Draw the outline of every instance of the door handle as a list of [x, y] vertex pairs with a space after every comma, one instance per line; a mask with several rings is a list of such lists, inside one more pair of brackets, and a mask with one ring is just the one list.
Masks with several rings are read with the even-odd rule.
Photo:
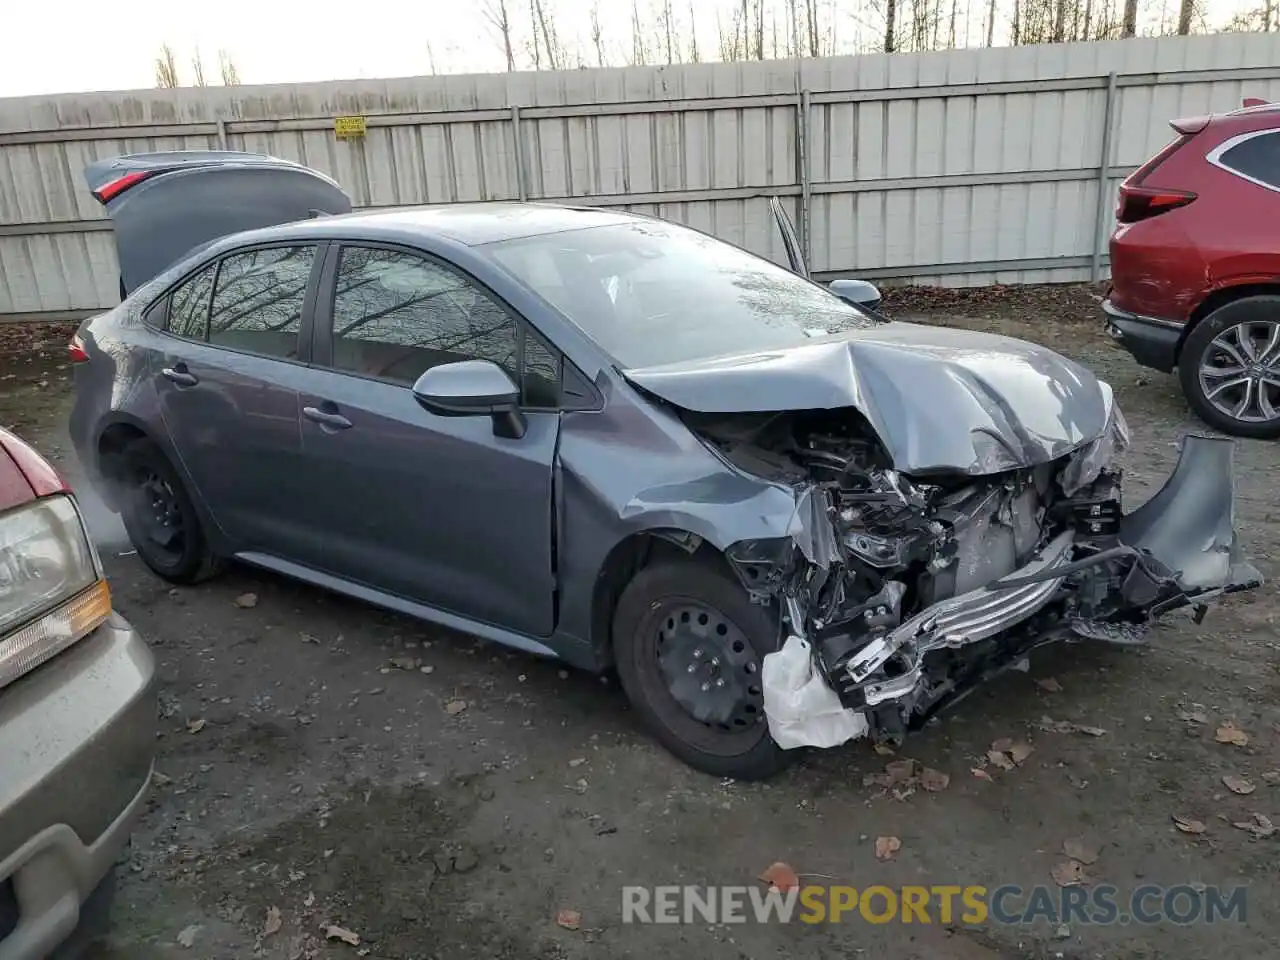
[[349, 429], [352, 425], [350, 420], [338, 413], [325, 411], [316, 407], [309, 406], [302, 408], [304, 417], [332, 430]]
[[188, 387], [195, 386], [199, 381], [197, 377], [186, 370], [184, 365], [180, 364], [176, 367], [168, 367], [162, 368], [162, 375], [169, 380], [181, 387]]

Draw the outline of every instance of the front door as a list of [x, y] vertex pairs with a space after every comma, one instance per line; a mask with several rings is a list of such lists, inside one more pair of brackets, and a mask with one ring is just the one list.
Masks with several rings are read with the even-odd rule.
[[320, 544], [297, 495], [302, 454], [298, 416], [299, 387], [306, 372], [302, 320], [317, 255], [315, 245], [258, 248], [230, 254], [197, 273], [170, 294], [165, 328], [152, 359], [152, 376], [166, 428], [183, 467], [218, 526], [239, 550], [256, 550], [302, 558], [319, 556]]
[[315, 365], [301, 398], [303, 450], [309, 486], [325, 498], [317, 520], [324, 527], [329, 571], [418, 602], [534, 636], [547, 636], [554, 627], [554, 584], [552, 562], [552, 477], [560, 417], [546, 396], [528, 396], [525, 434], [517, 439], [497, 436], [489, 416], [442, 416], [428, 412], [415, 399], [410, 387], [428, 367], [457, 360], [486, 359], [498, 363], [518, 382], [551, 384], [534, 372], [521, 379], [524, 368], [551, 369], [551, 350], [526, 335], [525, 324], [477, 283], [445, 263], [400, 249], [350, 245], [332, 250], [331, 287], [317, 298]]

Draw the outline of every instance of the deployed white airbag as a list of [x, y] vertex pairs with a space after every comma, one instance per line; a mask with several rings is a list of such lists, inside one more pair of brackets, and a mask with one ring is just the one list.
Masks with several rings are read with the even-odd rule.
[[792, 749], [804, 746], [830, 748], [866, 734], [868, 726], [863, 714], [843, 707], [837, 695], [815, 669], [809, 643], [798, 636], [791, 635], [781, 649], [763, 657], [762, 680], [764, 706], [770, 733], [781, 748]]

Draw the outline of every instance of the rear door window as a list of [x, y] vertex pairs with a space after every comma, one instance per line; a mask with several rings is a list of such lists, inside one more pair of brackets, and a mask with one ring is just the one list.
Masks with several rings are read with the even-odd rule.
[[264, 356], [297, 359], [302, 316], [316, 252], [314, 245], [263, 248], [230, 255], [221, 259], [208, 322], [208, 343]]
[[1280, 131], [1257, 134], [1239, 142], [1222, 153], [1218, 161], [1220, 165], [1258, 183], [1280, 190]]
[[210, 301], [217, 263], [208, 266], [180, 286], [171, 294], [167, 330], [176, 336], [197, 340], [205, 340]]

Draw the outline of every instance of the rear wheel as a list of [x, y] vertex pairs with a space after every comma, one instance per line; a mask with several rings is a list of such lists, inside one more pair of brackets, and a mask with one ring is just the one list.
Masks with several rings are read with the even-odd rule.
[[1200, 419], [1223, 432], [1238, 436], [1263, 439], [1280, 438], [1280, 296], [1255, 296], [1229, 303], [1212, 312], [1190, 331], [1182, 348], [1178, 373], [1188, 400]]
[[206, 579], [221, 570], [222, 562], [209, 548], [198, 513], [179, 476], [162, 451], [151, 440], [137, 439], [126, 446], [121, 454], [124, 487], [121, 517], [127, 532], [141, 559], [158, 575], [175, 583], [190, 584]]
[[783, 769], [792, 757], [772, 740], [765, 719], [761, 673], [762, 657], [777, 648], [780, 627], [772, 610], [751, 602], [740, 584], [714, 565], [689, 558], [660, 562], [641, 570], [622, 593], [613, 620], [613, 640], [619, 678], [628, 697], [663, 746], [689, 765], [706, 773], [746, 780], [764, 779]]

